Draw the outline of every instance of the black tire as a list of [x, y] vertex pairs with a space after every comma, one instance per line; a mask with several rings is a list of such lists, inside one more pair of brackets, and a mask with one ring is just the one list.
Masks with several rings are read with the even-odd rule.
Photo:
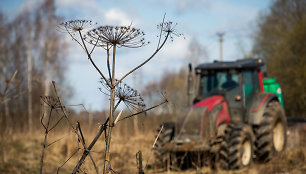
[[[225, 136], [225, 131], [226, 131], [228, 126], [224, 123], [223, 123], [218, 126], [216, 138], [211, 141], [210, 144], [210, 152], [209, 161], [208, 161], [212, 170], [214, 170], [220, 168], [220, 164], [224, 164], [220, 161], [221, 158], [221, 161], [227, 161], [224, 159], [227, 159], [227, 155], [225, 154], [224, 156], [223, 152], [227, 149], [225, 141], [226, 137]], [[204, 165], [205, 163], [205, 158], [204, 160]], [[221, 151], [221, 155], [220, 153]]]
[[232, 124], [227, 127], [225, 134], [226, 132], [226, 138], [222, 145], [220, 149], [219, 156], [219, 167], [226, 170], [234, 170], [244, 168], [250, 166], [253, 160], [254, 146], [254, 135], [252, 129], [250, 125], [245, 125], [241, 124], [237, 125]]
[[171, 122], [166, 122], [168, 123], [161, 124], [159, 130], [158, 128], [157, 133], [159, 133], [162, 127], [164, 127], [163, 128], [156, 142], [155, 147], [154, 155], [155, 157], [155, 165], [158, 167], [162, 168], [166, 166], [167, 162], [167, 157], [168, 159], [167, 153], [166, 151], [162, 149], [164, 145], [164, 144], [169, 142], [173, 139], [175, 131], [175, 123]]
[[256, 157], [258, 161], [262, 162], [266, 162], [270, 160], [273, 156], [277, 155], [282, 152], [285, 148], [286, 147], [287, 135], [286, 137], [287, 127], [285, 114], [283, 109], [278, 101], [273, 101], [269, 103], [268, 103], [267, 107], [266, 107], [263, 115], [263, 119], [260, 124], [256, 129], [255, 134], [256, 132], [256, 143], [255, 141], [256, 149]]

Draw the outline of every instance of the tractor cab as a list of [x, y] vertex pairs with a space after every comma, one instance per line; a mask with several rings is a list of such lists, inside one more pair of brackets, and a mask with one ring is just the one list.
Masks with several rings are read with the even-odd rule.
[[262, 59], [247, 59], [245, 60], [240, 60], [232, 62], [217, 62], [201, 64], [195, 68], [197, 79], [197, 90], [196, 96], [193, 101], [193, 106], [189, 109], [188, 113], [183, 116], [183, 119], [178, 116], [176, 133], [177, 135], [175, 141], [178, 142], [188, 142], [192, 141], [196, 144], [207, 144], [209, 140], [216, 136], [215, 133], [220, 124], [226, 123], [227, 125], [231, 123], [244, 123], [248, 121], [249, 112], [254, 103], [256, 96], [263, 92], [261, 68], [263, 67], [264, 63]]
[[197, 106], [204, 106], [199, 103], [204, 100], [213, 96], [222, 96], [227, 104], [229, 109], [229, 113], [231, 117], [231, 121], [235, 121], [238, 122], [243, 121], [245, 116], [250, 108], [253, 99], [255, 95], [264, 91], [262, 80], [262, 76], [261, 69], [264, 64], [263, 59], [247, 59], [245, 60], [240, 60], [233, 62], [218, 62], [202, 64], [196, 67], [196, 73], [199, 81], [198, 86], [198, 92], [193, 102]]

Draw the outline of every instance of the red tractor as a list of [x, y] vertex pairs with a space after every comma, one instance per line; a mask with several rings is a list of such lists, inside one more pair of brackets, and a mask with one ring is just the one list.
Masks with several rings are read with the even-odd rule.
[[[281, 92], [280, 88], [273, 78], [263, 78], [264, 60], [260, 59], [247, 59], [230, 62], [217, 62], [201, 64], [195, 68], [197, 93], [192, 106], [183, 117], [178, 117], [176, 122], [164, 123], [160, 132], [156, 146], [155, 152], [156, 164], [173, 169], [210, 164], [210, 166], [228, 170], [248, 167], [254, 159], [264, 162], [268, 161], [275, 155], [283, 151], [286, 145], [286, 133], [287, 127]], [[192, 73], [190, 65], [190, 75]]]

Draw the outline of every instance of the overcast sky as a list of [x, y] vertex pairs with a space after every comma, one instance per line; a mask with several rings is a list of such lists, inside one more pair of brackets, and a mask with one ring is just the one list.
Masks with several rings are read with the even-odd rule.
[[[223, 56], [224, 60], [233, 60], [242, 58], [241, 49], [248, 51], [252, 48], [251, 36], [255, 29], [256, 25], [256, 19], [259, 12], [265, 10], [269, 7], [271, 0], [56, 0], [57, 13], [62, 16], [67, 20], [76, 19], [90, 19], [98, 22], [98, 25], [128, 25], [132, 22], [134, 27], [139, 28], [146, 33], [146, 39], [152, 43], [140, 49], [127, 49], [123, 48], [119, 50], [117, 62], [116, 77], [119, 77], [140, 63], [153, 52], [156, 47], [158, 31], [155, 26], [162, 21], [164, 13], [166, 13], [166, 19], [178, 23], [177, 28], [178, 32], [184, 34], [185, 38], [174, 38], [173, 42], [168, 42], [164, 48], [152, 61], [147, 64], [140, 70], [136, 72], [136, 76], [138, 89], [147, 83], [154, 80], [158, 80], [165, 71], [177, 71], [183, 67], [187, 67], [188, 60], [186, 58], [188, 54], [190, 42], [195, 39], [208, 51], [209, 61], [211, 61], [219, 58], [219, 43], [216, 33], [220, 32], [224, 32]], [[71, 104], [78, 104], [83, 103], [88, 108], [98, 110], [107, 105], [107, 100], [99, 90], [99, 76], [77, 44], [70, 40], [71, 45], [67, 59], [68, 67], [66, 75], [68, 83], [73, 87], [74, 93], [74, 97], [70, 100]], [[7, 16], [12, 17], [26, 9], [34, 6], [43, 0], [0, 0], [0, 8]], [[93, 56], [99, 66], [105, 71], [105, 53], [101, 50], [97, 50]], [[132, 75], [125, 82], [133, 87]]]

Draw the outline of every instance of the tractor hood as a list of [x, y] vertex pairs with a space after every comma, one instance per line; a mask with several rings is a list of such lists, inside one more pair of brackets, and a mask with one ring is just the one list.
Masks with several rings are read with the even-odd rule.
[[224, 101], [224, 97], [220, 95], [215, 95], [217, 96], [213, 96], [205, 99], [197, 103], [193, 106], [193, 108], [196, 107], [207, 107], [208, 111], [208, 112], [212, 110], [213, 108], [214, 107], [219, 104], [223, 101]]
[[174, 140], [175, 142], [179, 143], [183, 143], [187, 142], [187, 143], [191, 142], [195, 142], [199, 140], [200, 140], [201, 134], [201, 122], [204, 115], [206, 113], [207, 107], [192, 107], [192, 109], [191, 107], [186, 115], [185, 114], [184, 120], [177, 133], [178, 133]]
[[[204, 142], [203, 138], [208, 136], [203, 134], [210, 133], [211, 133], [211, 129], [213, 129], [215, 124], [217, 115], [221, 111], [221, 107], [220, 103], [224, 101], [224, 97], [222, 96], [214, 96], [207, 98], [197, 103], [192, 107], [190, 109], [186, 115], [185, 115], [183, 123], [179, 127], [177, 134], [177, 135], [174, 140], [177, 143], [185, 143], [194, 142], [195, 144]], [[208, 117], [211, 117], [208, 119], [204, 119]], [[214, 107], [218, 105], [219, 107]]]

